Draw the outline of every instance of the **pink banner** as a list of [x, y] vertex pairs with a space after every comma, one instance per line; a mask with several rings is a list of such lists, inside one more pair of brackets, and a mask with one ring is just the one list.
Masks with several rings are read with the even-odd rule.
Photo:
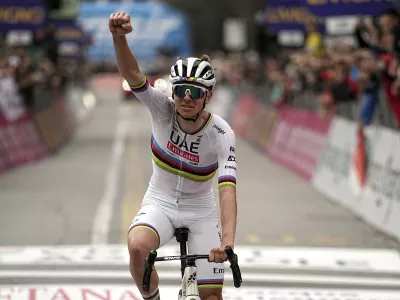
[[258, 102], [257, 98], [250, 94], [242, 94], [237, 100], [235, 105], [235, 109], [230, 119], [231, 126], [235, 133], [239, 136], [245, 136], [248, 124], [249, 124], [250, 118], [253, 114], [257, 106]]
[[47, 150], [43, 141], [31, 117], [25, 113], [22, 117], [12, 122], [7, 122], [4, 117], [0, 114], [0, 172], [8, 168], [36, 160], [44, 156]]
[[267, 151], [271, 159], [293, 170], [300, 175], [308, 180], [311, 178], [317, 163], [318, 158], [322, 150], [327, 137], [331, 121], [322, 120], [314, 113], [306, 111], [288, 108], [284, 108], [280, 110], [280, 116], [273, 133], [270, 147]]

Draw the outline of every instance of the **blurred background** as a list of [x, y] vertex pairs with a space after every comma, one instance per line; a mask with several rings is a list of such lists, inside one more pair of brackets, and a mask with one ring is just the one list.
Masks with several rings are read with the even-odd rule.
[[[400, 0], [284, 0], [220, 1], [46, 0], [0, 0], [0, 299], [141, 299], [129, 275], [126, 230], [139, 208], [152, 172], [150, 144], [151, 126], [149, 113], [131, 92], [126, 82], [118, 73], [108, 21], [110, 13], [123, 11], [130, 13], [133, 30], [126, 38], [150, 83], [170, 95], [169, 72], [177, 57], [209, 55], [217, 75], [217, 85], [208, 110], [226, 119], [236, 134], [236, 154], [238, 158], [238, 223], [236, 246], [243, 277], [243, 287], [234, 289], [229, 268], [225, 271], [224, 299], [325, 299], [400, 300]], [[179, 263], [160, 263], [159, 271], [162, 299], [176, 299], [179, 286]], [[174, 239], [159, 251], [159, 255], [177, 254], [179, 250]], [[214, 179], [215, 197], [219, 190]]]

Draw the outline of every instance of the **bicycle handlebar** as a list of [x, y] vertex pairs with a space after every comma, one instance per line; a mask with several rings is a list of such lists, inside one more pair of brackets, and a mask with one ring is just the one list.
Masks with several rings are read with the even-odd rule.
[[[210, 255], [194, 255], [196, 254], [173, 256], [157, 257], [157, 252], [154, 250], [150, 252], [148, 257], [145, 261], [145, 267], [143, 279], [143, 284], [142, 286], [144, 291], [149, 291], [150, 287], [150, 283], [151, 275], [155, 261], [165, 261], [178, 260], [195, 259], [193, 260], [200, 259], [208, 259]], [[238, 263], [238, 259], [237, 255], [233, 251], [233, 250], [230, 246], [226, 246], [225, 249], [232, 273], [234, 281], [234, 286], [238, 289], [241, 285], [242, 281], [241, 272]]]
[[238, 263], [238, 259], [237, 255], [233, 252], [233, 250], [230, 246], [226, 246], [225, 248], [225, 252], [227, 253], [228, 260], [230, 263], [230, 267], [232, 271], [234, 281], [234, 285], [237, 289], [238, 288], [241, 286], [242, 281], [241, 272]]

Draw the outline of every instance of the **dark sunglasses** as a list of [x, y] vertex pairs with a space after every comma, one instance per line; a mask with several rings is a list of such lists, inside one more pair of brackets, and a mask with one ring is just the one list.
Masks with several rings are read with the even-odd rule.
[[181, 98], [185, 97], [185, 96], [188, 91], [192, 99], [197, 99], [201, 98], [206, 94], [207, 90], [203, 88], [196, 86], [192, 85], [182, 84], [183, 85], [178, 85], [174, 86], [173, 91], [175, 95]]

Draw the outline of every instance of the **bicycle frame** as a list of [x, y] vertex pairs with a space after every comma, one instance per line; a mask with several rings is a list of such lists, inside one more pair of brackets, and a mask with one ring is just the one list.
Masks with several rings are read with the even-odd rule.
[[[208, 259], [209, 255], [186, 254], [187, 252], [186, 245], [188, 229], [184, 228], [179, 228], [175, 233], [177, 240], [180, 244], [181, 255], [177, 256], [173, 256], [157, 257], [157, 253], [155, 250], [151, 251], [148, 257], [145, 261], [145, 267], [142, 286], [144, 291], [149, 291], [150, 287], [151, 271], [152, 273], [155, 261], [162, 261], [181, 260], [181, 273], [182, 277], [181, 284], [181, 289], [179, 292], [179, 296], [178, 300], [201, 300], [199, 296], [199, 291], [197, 283], [197, 268], [195, 262], [198, 259]], [[225, 249], [232, 271], [235, 287], [239, 288], [242, 282], [241, 274], [238, 262], [237, 256], [231, 247], [227, 246]]]
[[181, 283], [181, 290], [179, 294], [180, 297], [179, 300], [200, 300], [198, 287], [197, 282], [197, 268], [194, 263], [194, 259], [193, 261], [193, 265], [192, 266], [191, 261], [187, 262], [187, 265], [184, 272]]
[[[155, 261], [162, 261], [181, 260], [185, 266], [182, 273], [181, 285], [181, 289], [179, 292], [179, 300], [200, 300], [198, 287], [197, 282], [197, 268], [195, 262], [198, 259], [208, 259], [208, 255], [187, 255], [173, 256], [157, 257], [157, 251], [152, 251], [148, 257], [145, 262], [145, 270], [143, 280], [143, 288], [145, 291], [149, 291], [150, 285], [150, 281], [152, 269]], [[241, 276], [240, 281], [241, 283]]]

